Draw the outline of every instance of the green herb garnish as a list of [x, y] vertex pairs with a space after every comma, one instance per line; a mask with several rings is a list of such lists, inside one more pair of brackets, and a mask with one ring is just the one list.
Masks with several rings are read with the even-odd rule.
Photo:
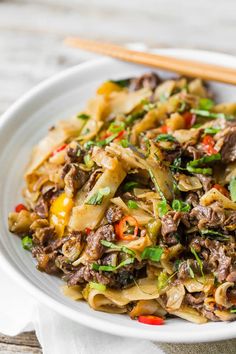
[[86, 114], [82, 113], [83, 114], [79, 114], [76, 116], [78, 119], [87, 120], [91, 117], [90, 116]]
[[189, 212], [191, 208], [191, 206], [187, 203], [177, 199], [175, 199], [174, 201], [173, 199], [172, 205], [172, 209], [176, 211], [187, 212]]
[[166, 134], [160, 134], [155, 140], [156, 142], [161, 141], [177, 142], [176, 141], [176, 139], [172, 136], [174, 135]]
[[128, 208], [131, 209], [138, 209], [138, 205], [135, 201], [131, 200], [129, 200], [127, 204]]
[[190, 249], [193, 254], [195, 257], [200, 269], [202, 276], [205, 277], [203, 270], [203, 262], [201, 260], [193, 247], [190, 248]]
[[236, 179], [234, 176], [230, 181], [229, 187], [230, 193], [231, 198], [233, 202], [236, 202]]
[[165, 214], [169, 213], [168, 212], [168, 207], [167, 202], [168, 201], [164, 200], [157, 203], [158, 214], [161, 219]]
[[99, 283], [94, 282], [90, 282], [89, 284], [90, 288], [100, 291], [106, 291], [106, 285]]
[[149, 260], [157, 262], [160, 261], [161, 257], [161, 256], [163, 253], [163, 248], [159, 247], [161, 246], [158, 246], [154, 247], [146, 247], [143, 251], [141, 255], [141, 258], [144, 259], [149, 259]]
[[126, 182], [123, 187], [124, 192], [126, 192], [130, 191], [139, 186], [139, 183], [135, 181], [129, 181], [131, 182]]
[[132, 255], [134, 258], [136, 255], [136, 253], [132, 250], [128, 248], [125, 246], [120, 246], [113, 243], [105, 240], [101, 240], [101, 244], [106, 247], [119, 251], [124, 252], [124, 253]]
[[25, 250], [31, 251], [33, 246], [33, 242], [31, 237], [27, 236], [26, 236], [21, 240], [22, 246]]
[[101, 265], [94, 263], [92, 265], [92, 269], [98, 271], [106, 271], [110, 272], [118, 270], [120, 268], [130, 264], [134, 263], [135, 258], [128, 258], [120, 263], [120, 264], [116, 266], [106, 265]]
[[202, 117], [216, 119], [234, 120], [235, 118], [236, 117], [232, 115], [228, 115], [223, 113], [216, 113], [205, 110], [195, 109], [191, 109], [191, 111], [190, 112]]
[[108, 187], [104, 187], [106, 188], [102, 188], [98, 190], [99, 191], [95, 193], [85, 204], [90, 205], [100, 205], [102, 203], [103, 199], [104, 196], [108, 196], [110, 193], [110, 188]]
[[213, 108], [214, 104], [214, 103], [211, 99], [207, 98], [200, 98], [199, 103], [199, 107], [198, 105], [199, 110], [204, 110], [208, 111]]
[[236, 309], [232, 309], [231, 308], [230, 313], [236, 313]]
[[205, 128], [204, 131], [205, 134], [214, 135], [218, 133], [218, 132], [222, 130], [220, 128], [216, 128], [208, 127], [210, 128]]
[[188, 172], [193, 173], [208, 175], [211, 175], [212, 173], [212, 168], [199, 168], [190, 166], [187, 164], [186, 168]]
[[213, 230], [207, 229], [202, 229], [201, 231], [200, 229], [200, 233], [204, 236], [208, 236], [206, 237], [217, 239], [221, 241], [225, 241], [229, 239], [229, 236]]
[[111, 82], [118, 85], [119, 86], [123, 88], [128, 87], [130, 83], [130, 79], [120, 79], [118, 80], [108, 80]]
[[112, 122], [109, 127], [108, 130], [113, 133], [118, 133], [124, 130], [125, 128], [125, 123], [121, 121], [116, 121], [118, 122]]

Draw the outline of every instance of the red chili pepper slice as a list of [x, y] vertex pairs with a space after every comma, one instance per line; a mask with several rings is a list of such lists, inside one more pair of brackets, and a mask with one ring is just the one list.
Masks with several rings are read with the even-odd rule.
[[117, 142], [118, 142], [122, 139], [124, 134], [125, 134], [125, 130], [124, 130], [120, 132], [119, 133], [117, 137], [116, 137], [114, 141]]
[[216, 189], [225, 196], [228, 197], [229, 197], [229, 193], [227, 189], [223, 186], [219, 184], [216, 184], [211, 187]]
[[63, 144], [63, 145], [59, 147], [54, 151], [52, 152], [51, 156], [54, 156], [58, 153], [63, 150], [67, 147], [67, 144]]
[[85, 228], [85, 232], [88, 236], [90, 234], [91, 230], [90, 228]]
[[216, 154], [217, 152], [218, 151], [214, 148], [215, 142], [212, 136], [208, 135], [205, 135], [202, 141], [203, 147], [205, 151], [208, 155]]
[[27, 210], [26, 206], [23, 204], [18, 204], [17, 206], [16, 204], [15, 211], [16, 212], [18, 213], [23, 210]]
[[164, 319], [156, 316], [151, 315], [143, 316], [142, 315], [138, 317], [138, 321], [141, 323], [147, 324], [150, 325], [163, 325], [165, 323]]
[[185, 122], [185, 128], [188, 129], [192, 127], [196, 121], [196, 115], [189, 112], [185, 112], [183, 115]]
[[167, 125], [163, 125], [159, 128], [160, 130], [160, 132], [164, 134], [168, 133], [168, 126]]
[[[122, 218], [119, 223], [115, 225], [115, 231], [118, 238], [125, 241], [131, 241], [137, 238], [138, 232], [138, 228], [139, 226], [137, 221], [134, 217], [130, 216], [126, 216]], [[126, 233], [128, 230], [129, 226], [134, 227], [133, 234]]]

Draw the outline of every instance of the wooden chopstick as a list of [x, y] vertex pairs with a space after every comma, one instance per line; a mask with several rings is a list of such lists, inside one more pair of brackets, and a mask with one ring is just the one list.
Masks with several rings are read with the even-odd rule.
[[67, 37], [65, 42], [68, 46], [75, 47], [113, 57], [125, 61], [157, 68], [173, 72], [190, 77], [198, 77], [205, 80], [209, 80], [236, 85], [236, 69], [195, 61], [182, 59], [161, 55], [142, 52], [131, 50], [117, 45], [91, 40], [83, 39], [75, 37]]

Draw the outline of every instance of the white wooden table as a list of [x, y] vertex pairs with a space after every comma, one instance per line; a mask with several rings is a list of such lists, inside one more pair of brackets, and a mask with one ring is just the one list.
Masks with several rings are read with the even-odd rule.
[[[163, 47], [181, 47], [214, 50], [236, 54], [235, 36], [236, 32], [236, 0], [131, 0], [24, 0], [0, 0], [0, 114], [4, 112], [17, 98], [44, 79], [66, 68], [88, 59], [90, 55], [63, 46], [63, 38], [69, 35], [78, 35], [90, 38], [109, 40], [120, 43], [137, 42], [145, 42], [148, 46]], [[39, 345], [33, 333], [28, 333], [12, 338], [0, 335], [0, 353], [8, 354], [15, 353], [40, 353]], [[208, 353], [206, 345], [202, 345], [202, 352]], [[175, 353], [181, 353], [181, 347], [177, 347]], [[169, 353], [168, 345], [165, 345], [165, 352]], [[227, 348], [227, 344], [222, 343], [222, 347]], [[223, 353], [231, 354], [229, 350]], [[193, 353], [190, 346], [189, 353]], [[186, 344], [182, 349], [186, 348]]]

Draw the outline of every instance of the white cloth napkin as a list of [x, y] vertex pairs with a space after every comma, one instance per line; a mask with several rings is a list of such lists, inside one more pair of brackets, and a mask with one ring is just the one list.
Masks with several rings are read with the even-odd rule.
[[16, 335], [21, 332], [26, 331], [35, 330], [38, 338], [43, 349], [43, 354], [95, 354], [109, 354], [107, 353], [118, 354], [122, 353], [129, 354], [145, 353], [152, 354], [160, 354], [164, 352], [153, 343], [145, 340], [139, 340], [119, 337], [99, 332], [80, 325], [58, 314], [44, 305], [40, 304], [22, 289], [0, 269], [0, 280], [1, 284], [0, 301], [0, 332], [9, 335]]

